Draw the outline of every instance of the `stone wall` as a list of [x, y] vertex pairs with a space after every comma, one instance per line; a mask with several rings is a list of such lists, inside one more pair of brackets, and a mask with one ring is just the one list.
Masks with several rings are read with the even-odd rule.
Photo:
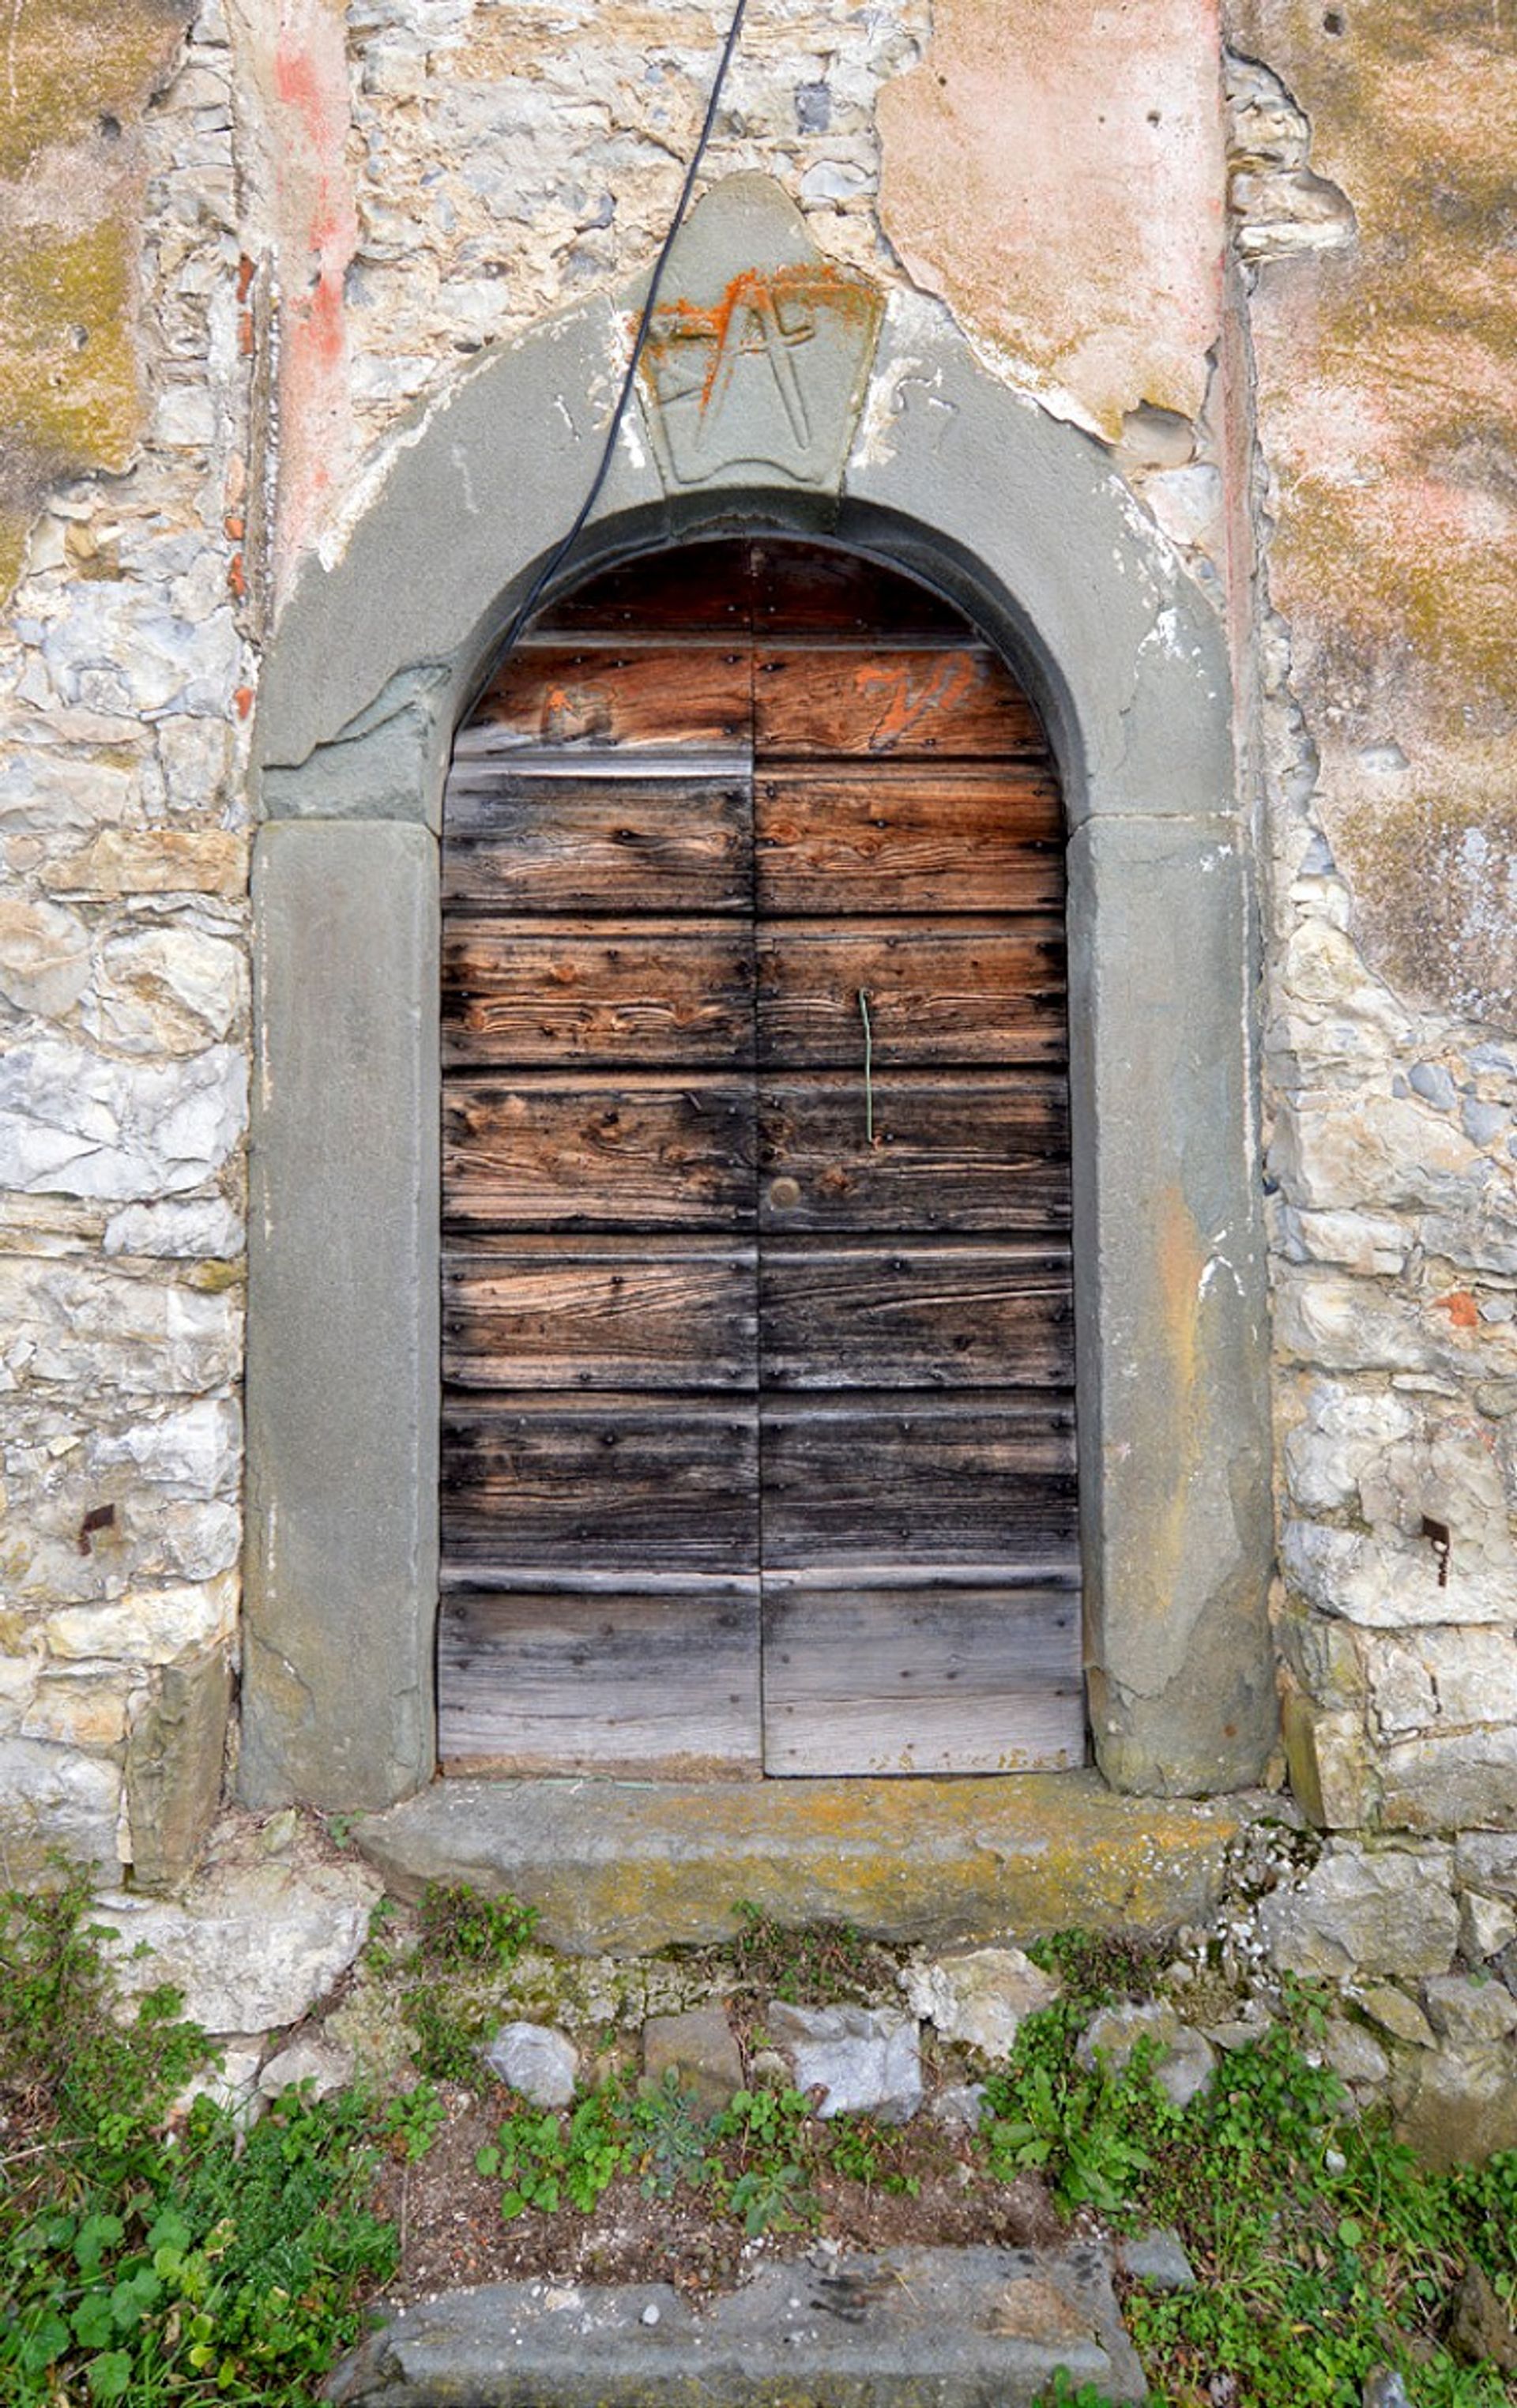
[[[1089, 432], [1225, 619], [1238, 674], [1239, 777], [1257, 811], [1280, 1436], [1281, 1673], [1293, 1785], [1344, 1848], [1517, 1827], [1517, 1596], [1511, 1523], [1517, 1401], [1510, 744], [1517, 454], [1512, 418], [1511, 50], [1485, 5], [1238, 0], [1228, 19], [1170, 0], [1096, 16], [1068, 0], [752, 0], [706, 173], [763, 169], [793, 193], [825, 253], [938, 297], [1005, 384]], [[192, 1862], [216, 1805], [236, 1654], [244, 1113], [250, 1061], [246, 922], [249, 745], [267, 632], [302, 557], [340, 552], [379, 440], [481, 349], [646, 266], [669, 219], [727, 16], [708, 0], [68, 0], [11, 24], [0, 133], [0, 408], [22, 430], [0, 493], [0, 573], [16, 586], [0, 635], [0, 1826], [11, 1869], [35, 1870], [50, 1843], [162, 1885]], [[1487, 1889], [1469, 1844], [1436, 1855], [1439, 1888]]]

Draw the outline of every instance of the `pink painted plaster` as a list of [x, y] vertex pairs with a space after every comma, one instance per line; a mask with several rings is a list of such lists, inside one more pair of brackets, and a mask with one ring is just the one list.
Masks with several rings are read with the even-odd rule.
[[992, 344], [1054, 409], [1115, 438], [1124, 412], [1146, 401], [1194, 417], [1201, 406], [1221, 313], [1224, 169], [1217, 15], [1211, 0], [1116, 0], [1107, 7], [1052, 7], [1047, 0], [936, 0], [933, 40], [921, 64], [884, 91], [879, 110], [882, 150], [881, 213], [886, 231], [913, 279], [948, 301], [967, 329]]

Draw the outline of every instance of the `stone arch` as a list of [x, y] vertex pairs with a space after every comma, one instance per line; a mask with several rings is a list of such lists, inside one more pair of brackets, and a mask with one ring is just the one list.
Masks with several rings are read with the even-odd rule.
[[[908, 292], [881, 297], [816, 261], [791, 205], [765, 179], [737, 178], [707, 197], [674, 253], [669, 289], [697, 304], [780, 277], [821, 347], [793, 438], [741, 409], [694, 475], [672, 443], [657, 353], [571, 570], [742, 525], [826, 538], [896, 560], [948, 594], [1008, 655], [1045, 712], [1067, 794], [1081, 1484], [1091, 1708], [1097, 1760], [1116, 1787], [1194, 1795], [1257, 1780], [1277, 1727], [1267, 1605], [1272, 1535], [1265, 1279], [1252, 1094], [1253, 939], [1244, 825], [1237, 802], [1226, 655], [1220, 624], [1093, 442], [988, 377], [945, 313]], [[436, 824], [452, 732], [509, 619], [572, 519], [596, 460], [636, 294], [587, 304], [484, 358], [395, 437], [289, 596], [267, 657], [258, 725], [257, 1035], [250, 1263], [248, 1563], [241, 1792], [250, 1802], [379, 1808], [416, 1789], [434, 1770], [430, 1657], [436, 1600]]]

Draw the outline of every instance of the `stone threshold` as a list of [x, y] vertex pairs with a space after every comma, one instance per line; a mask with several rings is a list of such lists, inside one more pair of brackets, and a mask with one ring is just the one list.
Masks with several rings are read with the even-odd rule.
[[401, 2309], [329, 2377], [322, 2397], [351, 2408], [1028, 2408], [1047, 2391], [1059, 2366], [1114, 2403], [1142, 2401], [1147, 2386], [1115, 2304], [1110, 2252], [1089, 2242], [1045, 2253], [991, 2248], [893, 2250], [875, 2257], [823, 2256], [764, 2266], [737, 2290], [693, 2308], [671, 2286], [512, 2283], [448, 2294]]
[[845, 1920], [874, 1938], [935, 1945], [1012, 1935], [1021, 1942], [1055, 1930], [1155, 1931], [1206, 1919], [1222, 1893], [1226, 1851], [1260, 1801], [1252, 1795], [1200, 1803], [1117, 1796], [1094, 1771], [976, 1778], [823, 1780], [728, 1784], [572, 1779], [441, 1780], [402, 1805], [358, 1820], [352, 1840], [397, 1895], [416, 1898], [428, 1881], [466, 1883], [488, 1896], [508, 1892], [538, 1911], [541, 1940], [564, 1953], [632, 1956], [731, 1937], [741, 1900], [790, 1925]]

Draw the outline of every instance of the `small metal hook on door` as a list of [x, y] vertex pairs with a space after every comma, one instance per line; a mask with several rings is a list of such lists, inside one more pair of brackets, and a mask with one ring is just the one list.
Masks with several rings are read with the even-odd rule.
[[864, 1073], [866, 1142], [872, 1146], [874, 1142], [874, 1119], [872, 1076], [872, 1032], [866, 991], [857, 990], [857, 999], [864, 1033]]

